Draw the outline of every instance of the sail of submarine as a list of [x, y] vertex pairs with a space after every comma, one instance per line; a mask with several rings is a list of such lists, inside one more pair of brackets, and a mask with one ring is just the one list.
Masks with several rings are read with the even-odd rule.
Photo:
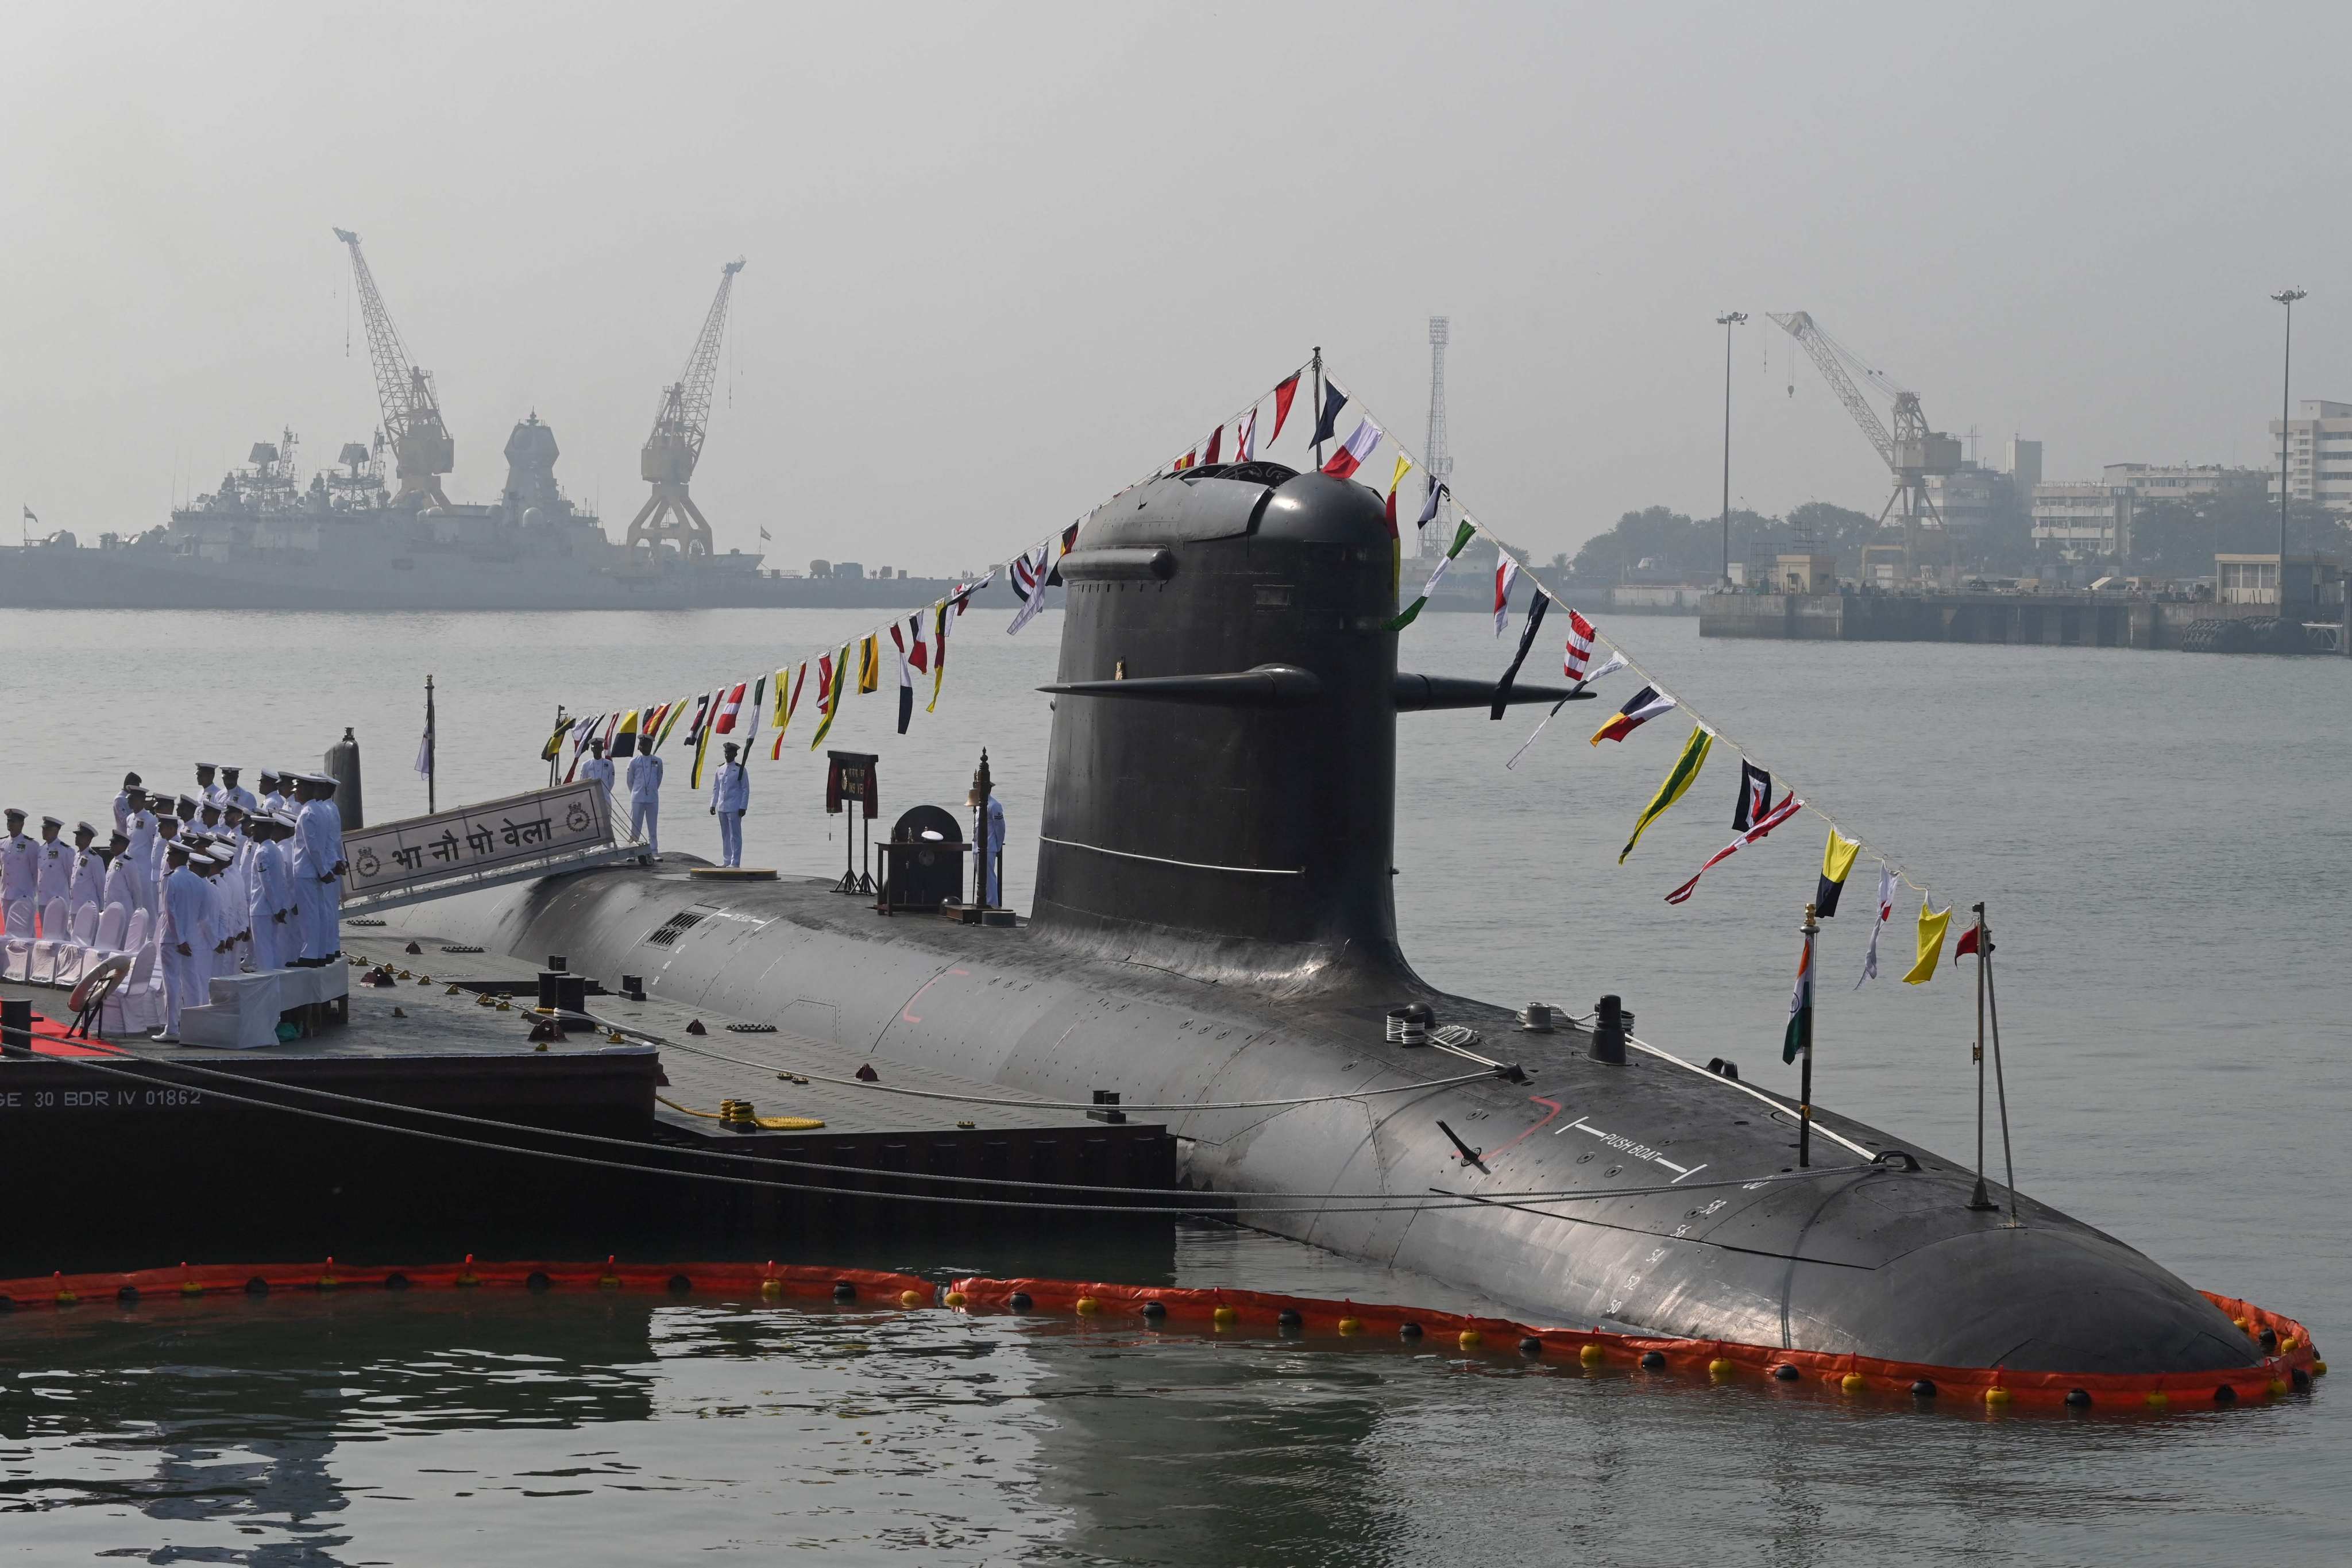
[[[1185, 1178], [1199, 1189], [1290, 1194], [1245, 1222], [1340, 1252], [1414, 1268], [1562, 1324], [1615, 1321], [1664, 1333], [1952, 1366], [2092, 1373], [2200, 1372], [2252, 1365], [2260, 1352], [2210, 1301], [2130, 1247], [2027, 1197], [1991, 1214], [1969, 1208], [1973, 1177], [1955, 1162], [1832, 1112], [1817, 1114], [1815, 1145], [1834, 1170], [1748, 1186], [1793, 1165], [1793, 1127], [1741, 1085], [1657, 1055], [1599, 1060], [1584, 1033], [1517, 1034], [1509, 1052], [1530, 1074], [1366, 1098], [1328, 1098], [1454, 1076], [1382, 1041], [1388, 1010], [1407, 1002], [1491, 1037], [1516, 1026], [1505, 1008], [1435, 991], [1412, 972], [1397, 941], [1391, 872], [1398, 712], [1487, 703], [1487, 683], [1398, 674], [1391, 543], [1379, 496], [1353, 482], [1258, 463], [1196, 468], [1126, 491], [1087, 517], [1061, 568], [1067, 588], [1032, 920], [1013, 930], [877, 918], [818, 880], [689, 887], [677, 865], [586, 871], [432, 910], [425, 919], [519, 956], [561, 952], [589, 973], [646, 971], [661, 997], [834, 1040], [888, 1063], [919, 1063], [1059, 1101], [1107, 1089], [1153, 1105], [1307, 1099], [1294, 1108], [1155, 1113], [1181, 1138]], [[645, 942], [689, 903], [732, 914], [677, 931], [649, 967]], [[1567, 1203], [1432, 1204], [1432, 1188], [1478, 1195], [1590, 1194]], [[1468, 1165], [1440, 1124], [1478, 1129], [1484, 1161]], [[1387, 1213], [1320, 1198], [1394, 1194]], [[1516, 700], [1557, 700], [1559, 690], [1521, 689]]]

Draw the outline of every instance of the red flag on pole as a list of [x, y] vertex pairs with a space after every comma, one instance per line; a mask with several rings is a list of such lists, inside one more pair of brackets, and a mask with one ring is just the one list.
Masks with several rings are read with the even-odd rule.
[[1301, 376], [1296, 373], [1274, 388], [1276, 409], [1275, 427], [1268, 444], [1278, 439], [1296, 395]]

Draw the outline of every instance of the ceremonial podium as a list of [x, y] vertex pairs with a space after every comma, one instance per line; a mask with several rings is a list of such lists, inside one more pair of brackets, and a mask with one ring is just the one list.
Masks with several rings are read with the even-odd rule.
[[[833, 890], [845, 894], [875, 894], [876, 886], [871, 874], [871, 822], [877, 814], [877, 754], [830, 750], [824, 808], [829, 816], [847, 814], [845, 875]], [[857, 847], [860, 805], [866, 825], [863, 868]]]

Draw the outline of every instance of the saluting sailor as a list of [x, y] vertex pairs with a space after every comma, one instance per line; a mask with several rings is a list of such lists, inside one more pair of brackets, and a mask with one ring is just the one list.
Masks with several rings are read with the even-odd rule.
[[724, 742], [725, 759], [715, 772], [711, 812], [719, 819], [723, 867], [739, 868], [741, 864], [741, 819], [749, 805], [748, 771], [737, 759], [738, 742]]
[[36, 903], [45, 924], [52, 900], [66, 904], [64, 930], [41, 931], [43, 936], [54, 939], [66, 937], [71, 930], [71, 910], [68, 897], [71, 889], [72, 850], [60, 836], [64, 824], [60, 818], [45, 815], [41, 824], [41, 838], [36, 847], [37, 862]]
[[631, 835], [646, 842], [648, 857], [658, 857], [658, 820], [659, 796], [666, 767], [661, 758], [648, 751], [641, 749], [632, 757], [626, 777], [631, 801]]
[[0, 916], [12, 915], [20, 901], [27, 906], [26, 920], [10, 929], [20, 929], [28, 935], [36, 929], [32, 916], [38, 914], [35, 900], [38, 870], [37, 846], [22, 832], [26, 814], [19, 808], [7, 808], [5, 812], [5, 834], [0, 836]]
[[105, 855], [94, 843], [98, 830], [90, 824], [84, 820], [76, 824], [74, 835], [74, 851], [69, 877], [68, 909], [76, 914], [86, 905], [97, 905], [102, 910], [105, 904], [104, 889], [108, 869]]

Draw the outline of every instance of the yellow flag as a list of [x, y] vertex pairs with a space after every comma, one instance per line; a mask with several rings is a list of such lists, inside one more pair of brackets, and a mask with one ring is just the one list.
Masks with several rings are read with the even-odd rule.
[[1620, 865], [1623, 863], [1650, 823], [1678, 801], [1686, 793], [1698, 775], [1712, 744], [1713, 733], [1702, 726], [1695, 725], [1682, 753], [1640, 817], [1620, 857]]
[[1938, 965], [1948, 925], [1952, 912], [1951, 905], [1939, 912], [1930, 912], [1930, 902], [1924, 895], [1917, 927], [1917, 959], [1911, 970], [1903, 977], [1906, 984], [1922, 984], [1931, 979]]
[[828, 689], [821, 694], [823, 717], [812, 738], [810, 748], [813, 752], [824, 741], [839, 710], [844, 699], [852, 648], [845, 643], [831, 671]]
[[788, 681], [791, 666], [774, 671], [773, 710], [771, 726], [778, 731], [783, 729], [789, 721]]
[[1829, 832], [1821, 874], [1827, 882], [1841, 885], [1845, 881], [1860, 847], [1859, 842], [1846, 839], [1832, 827]]
[[1403, 479], [1412, 467], [1412, 459], [1400, 455], [1395, 460], [1395, 467], [1389, 493], [1391, 497], [1396, 493]]
[[861, 694], [876, 691], [878, 688], [881, 666], [879, 655], [878, 637], [869, 633], [859, 645], [859, 659], [856, 689]]
[[671, 704], [662, 727], [658, 743], [666, 742], [670, 733], [674, 730], [691, 699], [681, 699]]

